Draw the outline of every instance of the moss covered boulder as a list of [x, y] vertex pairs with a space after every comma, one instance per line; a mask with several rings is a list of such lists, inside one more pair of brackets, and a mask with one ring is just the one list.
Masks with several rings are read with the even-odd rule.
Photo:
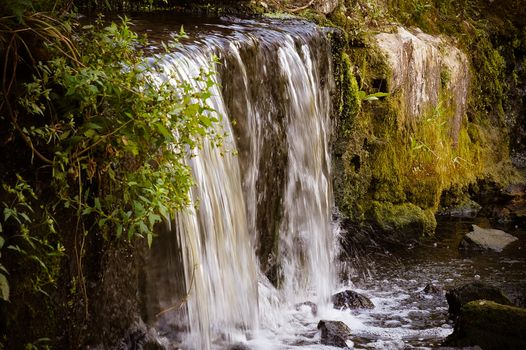
[[449, 313], [456, 316], [461, 310], [462, 306], [472, 301], [479, 300], [488, 300], [506, 305], [513, 305], [513, 303], [503, 294], [501, 290], [493, 286], [478, 282], [472, 282], [446, 292], [446, 298], [449, 305]]
[[526, 309], [517, 307], [499, 304], [491, 301], [483, 300], [476, 300], [468, 303], [462, 307], [461, 312], [453, 333], [446, 340], [445, 345], [458, 347], [478, 345], [485, 350], [502, 349], [526, 349]]
[[409, 238], [418, 237], [422, 235], [432, 235], [437, 225], [433, 210], [425, 210], [411, 203], [395, 204], [388, 202], [374, 202], [369, 213], [369, 217], [373, 220], [373, 224], [378, 225], [381, 230], [389, 234], [393, 237], [401, 240]]

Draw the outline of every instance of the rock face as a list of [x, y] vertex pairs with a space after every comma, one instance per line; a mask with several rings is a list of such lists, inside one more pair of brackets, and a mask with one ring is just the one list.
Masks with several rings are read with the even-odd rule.
[[460, 316], [455, 326], [454, 332], [447, 338], [445, 345], [452, 346], [463, 346], [478, 345], [485, 350], [516, 349], [526, 349], [526, 309], [511, 306], [501, 305], [494, 302], [483, 300], [479, 300], [470, 302], [462, 307]]
[[344, 348], [348, 347], [347, 342], [350, 338], [351, 331], [347, 325], [341, 321], [337, 321], [321, 320], [318, 324], [317, 328], [321, 331], [321, 344], [332, 346]]
[[392, 72], [392, 76], [389, 82], [389, 93], [402, 95], [401, 101], [406, 112], [397, 117], [404, 119], [401, 123], [409, 123], [423, 116], [424, 112], [431, 107], [436, 106], [439, 101], [439, 95], [442, 87], [446, 88], [452, 96], [451, 100], [454, 105], [455, 112], [449, 124], [454, 145], [458, 143], [458, 137], [467, 106], [467, 96], [469, 85], [468, 61], [465, 54], [455, 47], [439, 37], [426, 34], [420, 31], [411, 32], [402, 27], [398, 27], [396, 33], [381, 33], [376, 36], [376, 40], [380, 49], [386, 54]]
[[503, 231], [495, 229], [484, 229], [476, 225], [473, 225], [473, 231], [465, 235], [460, 244], [460, 249], [486, 250], [490, 250], [500, 252], [509, 244], [517, 240], [517, 238]]
[[482, 300], [482, 299], [491, 301], [505, 305], [514, 305], [498, 288], [478, 282], [472, 282], [474, 283], [469, 283], [457, 288], [450, 290], [446, 293], [446, 298], [449, 305], [449, 314], [457, 315], [460, 311], [462, 306], [474, 300]]
[[370, 299], [363, 295], [355, 292], [351, 290], [347, 290], [334, 294], [331, 299], [334, 305], [334, 308], [339, 309], [370, 309], [374, 308], [374, 304], [372, 303]]

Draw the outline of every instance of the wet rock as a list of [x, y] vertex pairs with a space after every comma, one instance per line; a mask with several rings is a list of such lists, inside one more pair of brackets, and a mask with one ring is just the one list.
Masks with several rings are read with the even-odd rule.
[[332, 346], [344, 348], [348, 347], [347, 341], [351, 341], [350, 340], [351, 331], [347, 325], [341, 321], [337, 321], [321, 320], [318, 324], [317, 328], [321, 331], [321, 344]]
[[370, 309], [374, 308], [374, 305], [370, 299], [363, 295], [358, 293], [351, 290], [347, 290], [334, 294], [331, 298], [335, 309]]
[[455, 326], [454, 332], [447, 338], [444, 345], [451, 346], [468, 346], [477, 345], [485, 350], [516, 349], [526, 349], [526, 309], [517, 307], [499, 304], [491, 301], [483, 300], [476, 300], [468, 303], [462, 307], [459, 318]]
[[314, 303], [310, 301], [305, 301], [307, 302], [300, 303], [295, 305], [296, 312], [297, 311], [299, 311], [303, 306], [307, 306], [310, 307], [313, 316], [317, 315], [318, 308], [317, 310], [317, 304]]
[[461, 242], [459, 247], [460, 249], [475, 250], [490, 250], [500, 252], [509, 244], [517, 240], [517, 238], [503, 231], [495, 229], [485, 229], [473, 224], [473, 231], [465, 235]]
[[424, 293], [426, 294], [430, 294], [441, 295], [443, 292], [442, 288], [436, 286], [432, 284], [427, 284], [423, 290]]
[[472, 282], [451, 290], [446, 293], [446, 298], [449, 305], [449, 313], [456, 316], [460, 311], [462, 306], [472, 301], [484, 299], [505, 305], [514, 305], [502, 292], [499, 288], [478, 282]]
[[470, 199], [467, 199], [458, 204], [444, 208], [442, 208], [437, 214], [442, 215], [461, 218], [475, 218], [482, 207], [474, 201]]
[[130, 327], [128, 331], [126, 336], [120, 341], [116, 349], [123, 350], [165, 350], [167, 349], [166, 345], [161, 342], [160, 338], [157, 333], [153, 328], [147, 326], [143, 321], [139, 319]]
[[514, 184], [510, 185], [506, 188], [502, 190], [502, 194], [511, 198], [509, 199], [514, 199], [518, 197], [521, 197], [525, 195], [526, 188], [526, 184]]
[[250, 349], [247, 345], [240, 343], [236, 343], [238, 344], [234, 344], [228, 347], [228, 350], [250, 350]]
[[318, 0], [314, 2], [314, 6], [315, 10], [324, 14], [329, 14], [333, 12], [336, 8], [338, 5], [338, 0]]

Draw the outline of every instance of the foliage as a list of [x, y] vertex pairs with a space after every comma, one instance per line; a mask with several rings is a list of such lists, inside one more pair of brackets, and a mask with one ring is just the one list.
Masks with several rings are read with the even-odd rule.
[[[24, 167], [49, 174], [49, 192], [45, 198], [36, 194], [20, 176], [13, 187], [4, 186], [4, 197], [14, 196], [16, 200], [3, 203], [3, 242], [22, 235], [29, 243], [36, 239], [31, 231], [36, 217], [42, 217], [44, 211], [51, 231], [56, 227], [52, 213], [66, 210], [75, 213], [77, 220], [75, 227], [58, 233], [53, 251], [61, 251], [60, 240], [68, 233], [84, 237], [90, 232], [102, 232], [107, 239], [143, 237], [151, 245], [155, 224], [188, 205], [188, 191], [192, 183], [190, 171], [186, 162], [187, 150], [198, 148], [206, 136], [213, 142], [220, 142], [221, 136], [212, 126], [219, 118], [204, 102], [210, 97], [209, 88], [214, 84], [211, 70], [202, 70], [196, 78], [202, 89], [198, 89], [162, 69], [162, 54], [147, 61], [142, 48], [147, 44], [129, 29], [129, 20], [123, 19], [120, 25], [114, 24], [104, 27], [101, 20], [94, 25], [84, 26], [74, 41], [58, 27], [54, 27], [62, 36], [59, 41], [72, 47], [64, 56], [64, 46], [50, 40], [45, 44], [48, 60], [36, 63], [32, 78], [18, 88], [19, 95], [16, 105], [10, 98], [4, 98], [2, 106], [9, 104], [13, 107], [8, 111], [9, 119], [2, 118], [2, 123], [8, 122], [18, 138], [24, 141], [30, 154]], [[18, 50], [24, 47], [25, 38], [19, 38]], [[17, 77], [13, 75], [7, 87], [17, 83]], [[11, 91], [4, 90], [4, 96], [12, 97]], [[40, 207], [38, 215], [33, 210]], [[32, 246], [37, 251], [43, 247]], [[15, 54], [15, 48], [7, 47]], [[43, 238], [41, 244], [49, 244]]]
[[192, 183], [188, 167], [185, 163], [186, 149], [198, 147], [202, 138], [210, 133], [209, 127], [218, 119], [204, 102], [209, 96], [208, 88], [213, 84], [212, 73], [203, 71], [197, 78], [207, 86], [201, 91], [195, 91], [189, 82], [181, 81], [174, 76], [165, 77], [165, 81], [159, 81], [158, 74], [162, 74], [162, 68], [157, 61], [146, 65], [137, 35], [130, 31], [126, 20], [119, 26], [113, 23], [105, 28], [86, 26], [79, 42], [80, 60], [72, 65], [63, 57], [57, 57], [38, 67], [40, 75], [26, 85], [26, 95], [18, 101], [29, 113], [31, 117], [48, 119], [50, 123], [37, 127], [33, 126], [22, 129], [27, 137], [32, 139], [35, 145], [54, 150], [51, 162], [54, 184], [61, 202], [65, 207], [73, 207], [82, 217], [95, 213], [99, 228], [114, 228], [117, 237], [124, 233], [130, 238], [137, 234], [147, 236], [150, 242], [154, 225], [173, 211], [183, 208], [187, 203], [187, 192]]

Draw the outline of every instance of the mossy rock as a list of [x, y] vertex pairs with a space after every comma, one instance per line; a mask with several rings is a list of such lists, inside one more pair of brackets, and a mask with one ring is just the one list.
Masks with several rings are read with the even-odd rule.
[[462, 306], [472, 301], [484, 299], [484, 300], [488, 300], [505, 305], [514, 305], [502, 292], [499, 288], [479, 282], [472, 282], [447, 291], [446, 298], [449, 305], [449, 312], [454, 315], [459, 314]]
[[437, 225], [433, 210], [429, 209], [425, 210], [411, 203], [395, 204], [388, 202], [373, 202], [369, 217], [373, 220], [373, 224], [391, 236], [403, 238], [417, 238], [424, 235], [432, 235]]
[[526, 309], [499, 304], [491, 301], [483, 300], [476, 300], [468, 303], [462, 307], [460, 316], [453, 333], [448, 337], [444, 345], [460, 347], [466, 346], [477, 345], [486, 350], [509, 349], [507, 350], [520, 349], [526, 349]]

